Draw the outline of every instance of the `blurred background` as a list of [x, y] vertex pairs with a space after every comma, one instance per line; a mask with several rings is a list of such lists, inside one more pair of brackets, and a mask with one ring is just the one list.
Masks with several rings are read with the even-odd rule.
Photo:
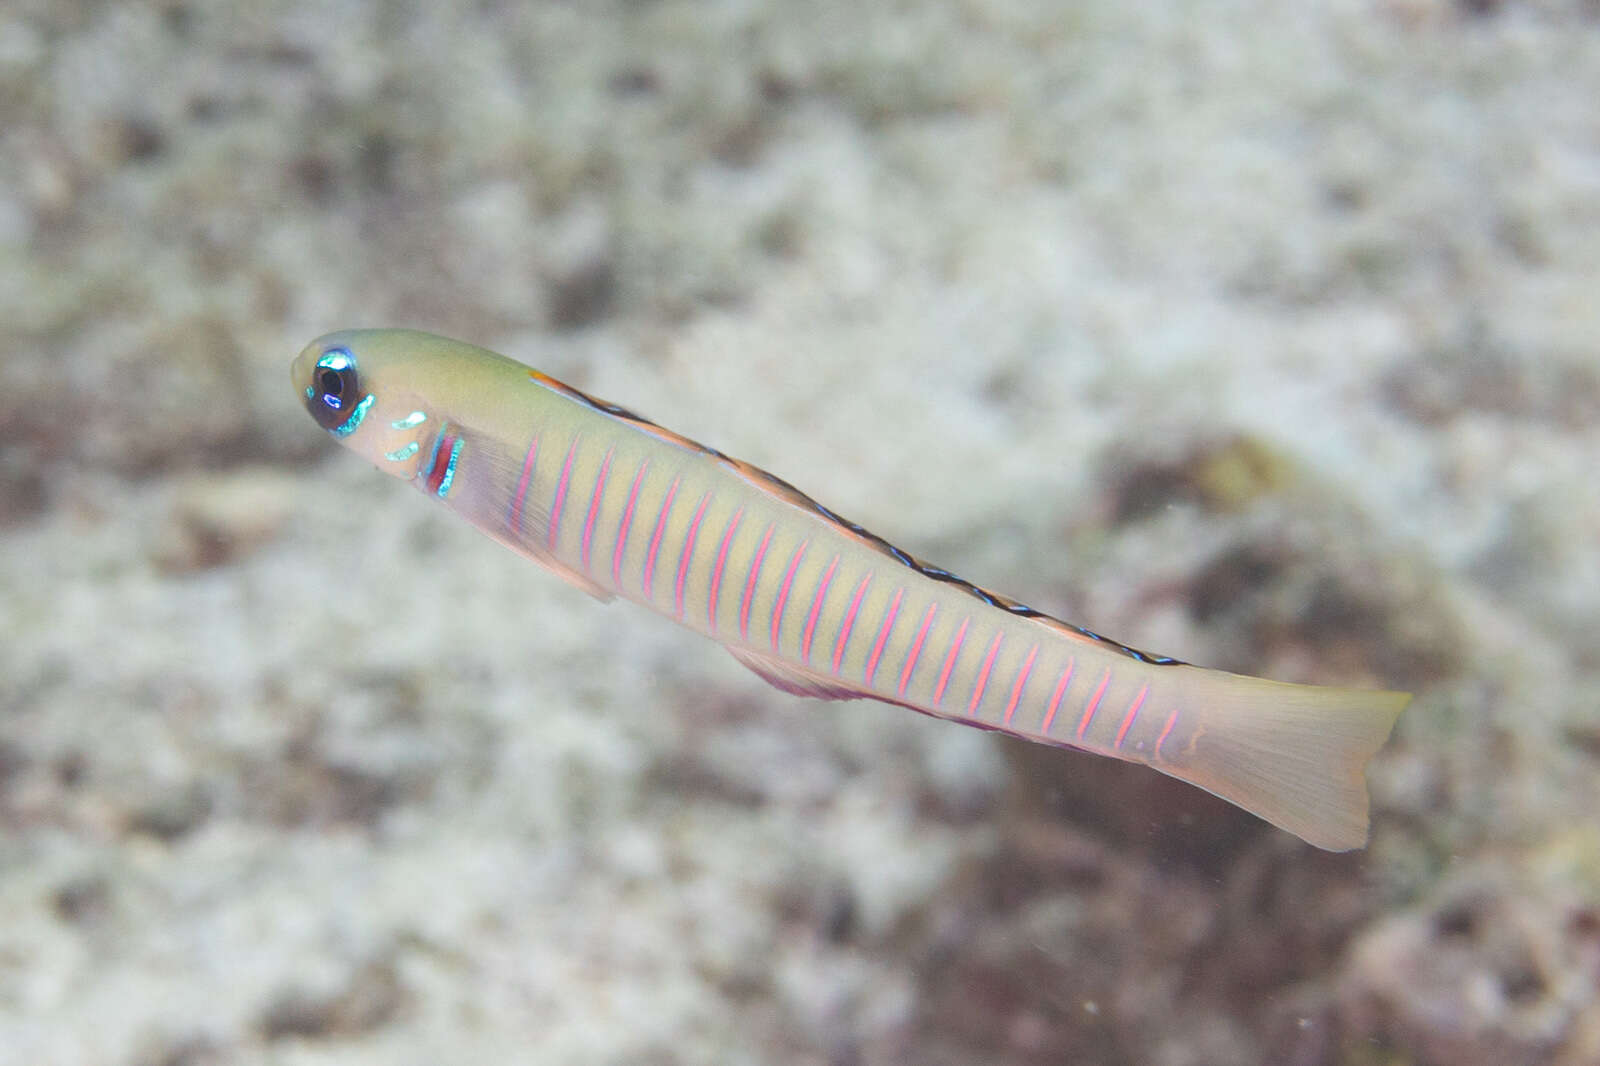
[[[1317, 5], [1036, 0], [376, 3], [2, 1], [0, 51], [0, 1064], [191, 1066], [230, 1063], [676, 1063], [1454, 1066], [1600, 1063], [1600, 8], [1591, 0], [1341, 0]], [[715, 647], [633, 607], [596, 605], [333, 445], [288, 388], [288, 359], [320, 332], [369, 324], [418, 326], [487, 345], [776, 473], [898, 545], [996, 590], [1157, 653], [1280, 679], [1407, 688], [1418, 697], [1371, 771], [1374, 829], [1367, 851], [1331, 856], [1149, 770], [979, 735], [883, 705], [800, 702], [765, 687]]]

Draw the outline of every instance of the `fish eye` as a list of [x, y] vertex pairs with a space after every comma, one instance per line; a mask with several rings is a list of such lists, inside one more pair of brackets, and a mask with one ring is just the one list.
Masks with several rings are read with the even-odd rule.
[[364, 399], [356, 359], [347, 349], [333, 348], [325, 352], [316, 364], [312, 374], [312, 384], [306, 388], [306, 407], [321, 426], [339, 435], [347, 434], [355, 430], [371, 401], [370, 396]]

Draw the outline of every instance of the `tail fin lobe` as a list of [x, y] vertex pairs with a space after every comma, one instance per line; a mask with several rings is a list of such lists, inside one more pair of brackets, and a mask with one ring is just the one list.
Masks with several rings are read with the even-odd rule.
[[1185, 739], [1174, 736], [1152, 765], [1166, 773], [1199, 786], [1326, 850], [1343, 851], [1364, 846], [1368, 830], [1368, 796], [1364, 773], [1369, 760], [1384, 743], [1410, 696], [1404, 693], [1297, 685], [1186, 667], [1172, 667], [1194, 674], [1184, 679], [1185, 703], [1198, 709]]

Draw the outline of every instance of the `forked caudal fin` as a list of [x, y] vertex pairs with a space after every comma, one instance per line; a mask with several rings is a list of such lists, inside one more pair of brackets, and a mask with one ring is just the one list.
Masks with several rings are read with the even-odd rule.
[[1298, 685], [1195, 669], [1182, 682], [1189, 705], [1202, 709], [1192, 734], [1151, 764], [1175, 777], [1197, 785], [1322, 848], [1339, 852], [1364, 846], [1368, 830], [1368, 796], [1364, 770], [1370, 758], [1384, 744], [1398, 716], [1411, 699], [1406, 693]]

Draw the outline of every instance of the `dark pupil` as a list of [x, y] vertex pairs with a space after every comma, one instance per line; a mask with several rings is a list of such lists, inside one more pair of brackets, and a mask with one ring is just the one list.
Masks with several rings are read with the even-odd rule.
[[336, 371], [325, 367], [319, 373], [318, 382], [321, 392], [326, 396], [337, 399], [343, 394], [343, 379]]

